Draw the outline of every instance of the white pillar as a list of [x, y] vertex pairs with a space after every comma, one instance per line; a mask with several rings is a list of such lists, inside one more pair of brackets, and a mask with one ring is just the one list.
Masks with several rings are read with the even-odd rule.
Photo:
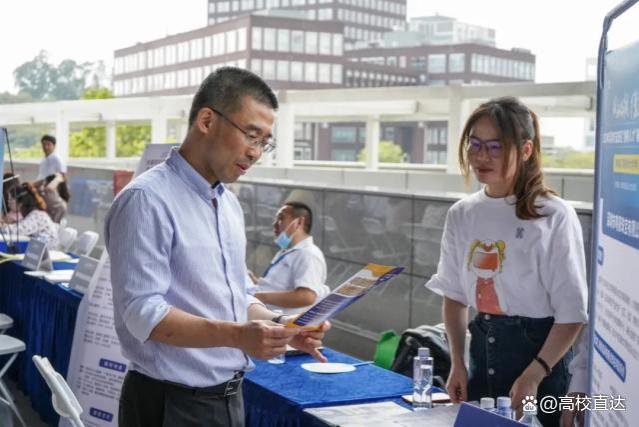
[[289, 168], [293, 167], [294, 154], [295, 120], [294, 106], [284, 103], [279, 105], [277, 116], [276, 133], [276, 142], [277, 146], [276, 151], [276, 166], [284, 168]]
[[177, 144], [181, 144], [183, 142], [187, 135], [188, 131], [188, 123], [189, 122], [181, 120], [177, 122], [176, 127], [176, 142]]
[[380, 125], [379, 116], [369, 117], [366, 123], [366, 142], [365, 146], [366, 160], [366, 170], [377, 170], [379, 166], [379, 154], [380, 132]]
[[155, 144], [160, 143], [166, 143], [167, 137], [167, 132], [168, 124], [167, 118], [162, 114], [158, 113], [152, 117], [151, 130], [151, 143]]
[[459, 168], [458, 153], [459, 141], [464, 124], [470, 113], [469, 108], [470, 104], [468, 100], [462, 99], [461, 92], [461, 87], [457, 86], [450, 86], [449, 109], [449, 116], [447, 132], [447, 173], [459, 175], [461, 172]]
[[106, 122], [106, 158], [113, 161], [116, 157], [116, 123], [112, 121]]
[[56, 121], [56, 129], [55, 133], [56, 139], [56, 152], [58, 156], [66, 162], [68, 162], [69, 154], [69, 123], [65, 115], [64, 111], [60, 109], [57, 114]]

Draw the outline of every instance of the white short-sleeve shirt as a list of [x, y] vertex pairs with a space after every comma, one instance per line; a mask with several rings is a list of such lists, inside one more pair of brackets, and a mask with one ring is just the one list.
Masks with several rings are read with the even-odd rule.
[[64, 161], [54, 152], [42, 159], [39, 166], [38, 180], [43, 179], [50, 175], [60, 172], [65, 173], [67, 172], [67, 167]]
[[[309, 236], [290, 249], [282, 250], [275, 255], [265, 276], [260, 278], [257, 285], [257, 292], [274, 292], [291, 291], [301, 287], [310, 289], [315, 292], [317, 296], [316, 301], [327, 295], [331, 290], [326, 286], [327, 270], [324, 254], [313, 242], [313, 237]], [[309, 307], [287, 308], [266, 304], [269, 309], [281, 310], [283, 314], [296, 314], [304, 311]]]

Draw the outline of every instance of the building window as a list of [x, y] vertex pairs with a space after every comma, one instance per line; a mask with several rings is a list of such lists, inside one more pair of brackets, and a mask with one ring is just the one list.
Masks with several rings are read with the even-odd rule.
[[333, 13], [332, 9], [328, 8], [318, 9], [318, 20], [326, 21], [327, 20], [332, 20], [333, 18]]
[[292, 81], [298, 82], [303, 81], [303, 63], [298, 61], [292, 61], [291, 64], [290, 74], [291, 80]]
[[321, 83], [330, 83], [331, 81], [331, 70], [330, 65], [332, 64], [320, 63], [318, 69], [318, 81]]
[[304, 51], [304, 32], [302, 31], [292, 31], [291, 34], [291, 52], [298, 53], [303, 53]]
[[271, 51], [275, 51], [276, 49], [276, 30], [273, 28], [264, 28], [263, 33], [264, 38], [263, 42], [263, 46], [264, 50]]
[[322, 32], [323, 33], [319, 33], [319, 54], [322, 55], [331, 55], [332, 52], [331, 47], [331, 34]]
[[304, 80], [307, 82], [316, 82], [317, 80], [317, 64], [313, 62], [306, 62], [305, 65], [305, 76]]
[[353, 126], [339, 126], [335, 125], [331, 127], [331, 143], [344, 144], [355, 144], [357, 141], [357, 128]]
[[237, 30], [236, 29], [237, 35], [237, 50], [240, 51], [245, 51], [246, 49], [247, 29], [244, 27]]
[[341, 85], [343, 82], [343, 68], [341, 64], [332, 64], [332, 72], [331, 81], [333, 84], [337, 84]]
[[461, 73], [465, 72], [465, 53], [454, 53], [449, 55], [449, 72], [454, 73]]
[[203, 40], [201, 39], [195, 39], [190, 41], [190, 59], [193, 60], [201, 59], [203, 55]]
[[428, 73], [446, 73], [446, 54], [432, 54], [428, 56]]
[[232, 31], [226, 32], [226, 53], [233, 53], [237, 51], [237, 35], [236, 31]]
[[276, 79], [282, 81], [288, 81], [289, 79], [289, 61], [278, 60], [277, 62]]
[[223, 55], [225, 52], [226, 46], [225, 37], [225, 33], [218, 33], [213, 36], [213, 56]]
[[262, 77], [267, 80], [274, 80], [275, 78], [275, 61], [273, 60], [263, 60], [263, 64]]
[[343, 54], [343, 35], [341, 34], [333, 34], [332, 37], [332, 54], [335, 56], [342, 56]]
[[305, 53], [308, 54], [317, 54], [318, 50], [318, 36], [317, 32], [306, 32], [306, 38]]
[[262, 28], [258, 27], [253, 27], [251, 32], [252, 34], [252, 41], [251, 48], [254, 50], [262, 50]]
[[178, 44], [178, 62], [184, 62], [188, 60], [189, 48], [188, 42], [183, 42]]
[[286, 29], [277, 29], [277, 50], [281, 52], [289, 52], [290, 48], [290, 30]]
[[261, 75], [262, 73], [262, 63], [261, 59], [252, 59], [251, 62], [251, 71], [258, 75]]

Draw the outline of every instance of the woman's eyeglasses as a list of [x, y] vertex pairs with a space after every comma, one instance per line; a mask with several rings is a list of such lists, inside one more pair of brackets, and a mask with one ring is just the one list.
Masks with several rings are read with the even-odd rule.
[[477, 155], [482, 149], [483, 146], [490, 157], [496, 158], [501, 156], [503, 152], [503, 144], [498, 140], [493, 140], [483, 141], [478, 138], [472, 136], [467, 139], [466, 144], [466, 150], [469, 155]]

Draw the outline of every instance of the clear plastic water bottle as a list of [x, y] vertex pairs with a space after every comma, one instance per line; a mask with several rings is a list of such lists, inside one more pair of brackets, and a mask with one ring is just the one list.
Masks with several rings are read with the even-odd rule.
[[524, 406], [523, 412], [523, 416], [519, 420], [519, 422], [527, 426], [538, 427], [543, 427], [542, 423], [541, 423], [537, 417], [537, 410], [535, 405], [534, 409], [528, 408], [528, 409]]
[[501, 396], [497, 398], [497, 404], [496, 413], [500, 415], [509, 419], [513, 419], [511, 397]]
[[[276, 356], [268, 360], [269, 363], [274, 364], [284, 364], [286, 360], [285, 352], [281, 354]], [[279, 314], [277, 315], [282, 315], [282, 310], [279, 310], [275, 309], [277, 310], [272, 310], [273, 312]]]
[[495, 410], [495, 400], [491, 397], [482, 397], [480, 400], [480, 408], [486, 410], [490, 412], [494, 412]]
[[433, 359], [430, 355], [430, 350], [427, 348], [419, 348], [417, 356], [414, 358], [413, 373], [413, 410], [424, 410], [432, 407], [432, 392], [433, 370]]

